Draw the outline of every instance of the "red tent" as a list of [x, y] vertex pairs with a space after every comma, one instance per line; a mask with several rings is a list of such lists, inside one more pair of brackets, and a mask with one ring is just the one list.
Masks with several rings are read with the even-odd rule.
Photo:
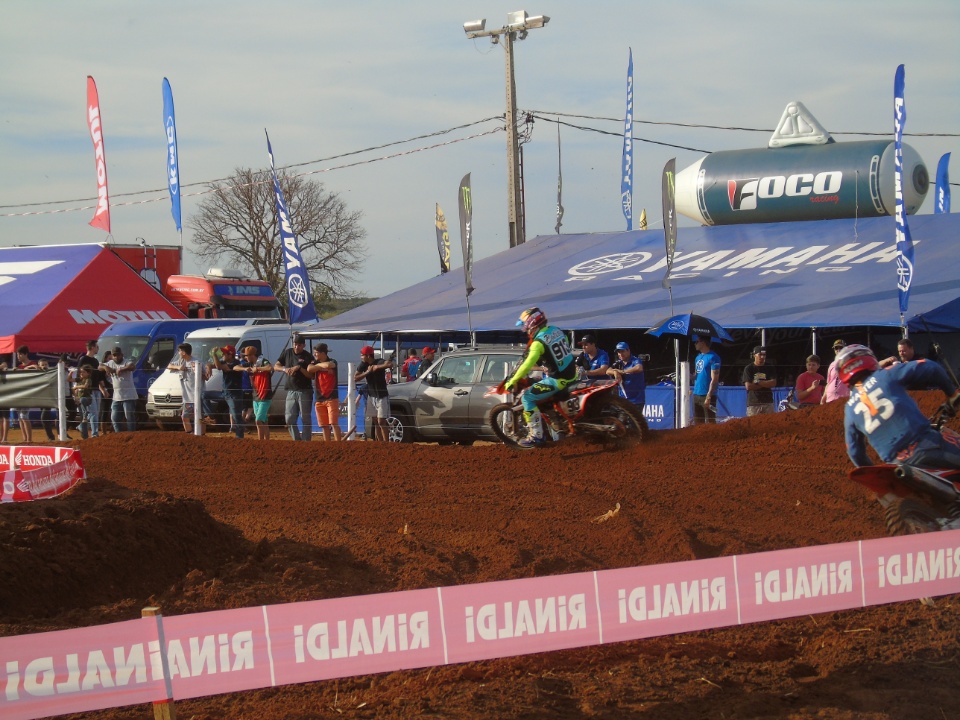
[[105, 245], [93, 244], [0, 248], [0, 354], [14, 352], [19, 345], [28, 345], [31, 352], [60, 353], [83, 353], [86, 340], [97, 338], [106, 326], [113, 322], [129, 320], [174, 319], [185, 317], [156, 290]]

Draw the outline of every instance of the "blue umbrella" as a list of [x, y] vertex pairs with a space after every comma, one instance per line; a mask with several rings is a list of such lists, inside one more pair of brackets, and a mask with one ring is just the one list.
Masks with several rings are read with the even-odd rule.
[[709, 318], [691, 313], [686, 313], [669, 317], [657, 323], [649, 329], [646, 333], [658, 337], [665, 335], [684, 337], [690, 337], [694, 335], [709, 335], [713, 341], [722, 340], [733, 342], [733, 338], [725, 328]]

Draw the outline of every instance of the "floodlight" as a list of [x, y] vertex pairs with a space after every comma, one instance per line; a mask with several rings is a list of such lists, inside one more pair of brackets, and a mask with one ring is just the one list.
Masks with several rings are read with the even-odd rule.
[[480, 20], [469, 21], [463, 24], [463, 28], [465, 33], [482, 32], [485, 28], [485, 18]]
[[536, 16], [528, 17], [525, 22], [525, 27], [528, 29], [532, 29], [541, 28], [547, 24], [550, 20], [549, 16], [540, 15]]

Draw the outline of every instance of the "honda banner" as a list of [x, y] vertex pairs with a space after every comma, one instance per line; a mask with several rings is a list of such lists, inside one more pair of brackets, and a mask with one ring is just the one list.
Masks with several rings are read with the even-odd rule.
[[301, 255], [297, 239], [293, 231], [283, 193], [276, 173], [273, 152], [266, 129], [268, 152], [272, 174], [280, 235], [283, 243], [283, 255], [289, 304], [288, 317], [291, 324], [306, 322], [317, 322], [318, 318], [309, 288], [309, 277]]
[[899, 309], [902, 316], [908, 311], [909, 295], [914, 273], [914, 256], [912, 240], [907, 222], [903, 191], [903, 172], [902, 135], [907, 116], [904, 95], [904, 65], [900, 64], [895, 74], [894, 99], [895, 152], [894, 160], [895, 214], [895, 231], [897, 255], [897, 284], [899, 295]]
[[97, 202], [94, 216], [89, 224], [94, 227], [102, 229], [107, 233], [111, 233], [109, 199], [103, 135], [97, 87], [93, 78], [88, 75], [87, 80], [87, 121], [94, 148], [97, 179]]
[[174, 106], [171, 86], [167, 78], [164, 78], [162, 86], [163, 102], [163, 119], [167, 143], [167, 177], [169, 192], [171, 200], [171, 210], [178, 232], [182, 231], [180, 189], [177, 146]]

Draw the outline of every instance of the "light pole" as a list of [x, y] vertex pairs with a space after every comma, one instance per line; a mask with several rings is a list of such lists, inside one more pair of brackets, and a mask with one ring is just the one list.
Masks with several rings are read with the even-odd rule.
[[510, 248], [525, 242], [525, 233], [524, 220], [521, 213], [522, 201], [519, 166], [519, 147], [516, 123], [516, 90], [514, 76], [513, 41], [526, 39], [529, 29], [541, 28], [549, 22], [550, 17], [541, 15], [529, 17], [524, 10], [508, 13], [507, 25], [499, 29], [485, 31], [485, 19], [464, 23], [463, 28], [468, 38], [489, 37], [493, 43], [498, 43], [502, 35], [505, 53], [506, 71], [506, 112], [505, 119], [507, 136], [508, 216]]

